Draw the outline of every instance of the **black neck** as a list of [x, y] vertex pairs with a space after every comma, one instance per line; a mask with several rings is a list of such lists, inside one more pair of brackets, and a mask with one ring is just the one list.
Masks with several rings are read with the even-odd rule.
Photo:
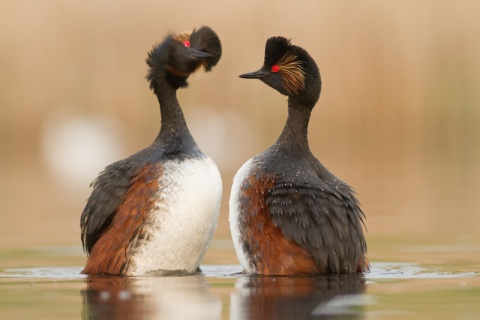
[[176, 95], [176, 90], [168, 84], [166, 80], [159, 82], [156, 92], [157, 97], [160, 104], [161, 118], [161, 129], [154, 143], [161, 143], [167, 147], [167, 151], [173, 153], [189, 153], [194, 149], [198, 149], [194, 140], [189, 131], [181, 108]]
[[308, 125], [311, 112], [311, 108], [289, 101], [288, 108], [288, 117], [283, 130], [274, 146], [281, 147], [283, 146], [289, 149], [289, 151], [302, 150], [309, 150], [308, 139]]

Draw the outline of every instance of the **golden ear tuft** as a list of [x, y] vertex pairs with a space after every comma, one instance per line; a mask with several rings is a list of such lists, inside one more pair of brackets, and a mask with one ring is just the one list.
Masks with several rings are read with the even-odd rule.
[[289, 52], [284, 55], [278, 62], [280, 69], [279, 69], [283, 82], [283, 86], [286, 92], [290, 95], [295, 95], [305, 88], [305, 71], [301, 63], [298, 59], [298, 57], [295, 53]]
[[183, 33], [174, 35], [173, 38], [175, 40], [181, 42], [190, 40], [191, 32], [185, 32]]

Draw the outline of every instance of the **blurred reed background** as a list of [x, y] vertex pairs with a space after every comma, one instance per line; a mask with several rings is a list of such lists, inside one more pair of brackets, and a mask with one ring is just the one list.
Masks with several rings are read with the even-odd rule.
[[444, 244], [479, 244], [480, 213], [476, 202], [480, 189], [480, 50], [479, 23], [480, 1], [422, 1], [173, 1], [4, 1], [0, 3], [0, 247], [42, 245], [80, 245], [79, 218], [90, 192], [89, 184], [104, 167], [149, 145], [158, 133], [160, 120], [157, 102], [146, 81], [146, 52], [170, 32], [180, 32], [204, 25], [212, 26], [223, 42], [223, 57], [211, 74], [198, 73], [190, 78], [190, 88], [178, 92], [189, 126], [201, 148], [215, 160], [223, 175], [224, 197], [216, 239], [229, 239], [228, 220], [228, 201], [233, 175], [244, 161], [271, 145], [279, 134], [286, 118], [286, 99], [259, 81], [238, 79], [239, 74], [257, 69], [262, 65], [265, 40], [272, 35], [282, 35], [308, 50], [320, 67], [324, 89], [310, 122], [310, 145], [317, 157], [335, 174], [356, 188], [367, 216], [369, 242], [397, 239], [440, 242]]

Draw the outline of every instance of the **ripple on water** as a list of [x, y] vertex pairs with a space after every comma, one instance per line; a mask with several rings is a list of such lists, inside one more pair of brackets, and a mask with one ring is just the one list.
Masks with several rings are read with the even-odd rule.
[[[376, 262], [378, 263], [372, 263], [370, 272], [364, 274], [367, 280], [384, 279], [429, 279], [464, 278], [477, 277], [479, 273], [473, 272], [460, 272], [456, 273], [448, 272], [444, 272], [439, 268], [430, 268], [413, 263]], [[4, 269], [0, 274], [0, 278], [25, 278], [70, 279], [84, 279], [88, 276], [80, 273], [83, 267], [35, 267], [33, 268], [16, 268]], [[228, 278], [241, 276], [242, 268], [238, 265], [201, 265], [202, 274], [206, 277]]]
[[370, 272], [365, 274], [365, 278], [374, 280], [375, 279], [431, 279], [462, 278], [479, 276], [477, 272], [462, 272], [456, 273], [448, 272], [444, 272], [439, 268], [428, 268], [415, 263], [404, 263], [382, 262], [378, 262], [376, 263], [372, 263]]
[[74, 279], [82, 279], [88, 276], [80, 273], [83, 267], [35, 267], [33, 268], [18, 268], [4, 269], [0, 274], [0, 278], [27, 278], [58, 279], [63, 279], [67, 280]]

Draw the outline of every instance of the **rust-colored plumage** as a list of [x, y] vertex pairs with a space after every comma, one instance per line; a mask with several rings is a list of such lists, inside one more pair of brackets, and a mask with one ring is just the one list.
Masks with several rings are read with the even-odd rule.
[[86, 265], [82, 273], [89, 274], [125, 274], [131, 266], [132, 261], [128, 259], [131, 255], [131, 251], [135, 249], [137, 241], [146, 236], [143, 229], [147, 222], [149, 212], [154, 206], [156, 199], [155, 195], [158, 190], [158, 179], [161, 174], [161, 168], [154, 165], [152, 166], [144, 166], [135, 176], [132, 180], [129, 188], [125, 195], [124, 201], [116, 213], [110, 226], [105, 231], [93, 248]]
[[306, 251], [293, 241], [287, 240], [280, 229], [273, 224], [270, 213], [270, 208], [264, 202], [264, 196], [274, 185], [274, 178], [267, 176], [256, 177], [253, 175], [249, 177], [247, 184], [250, 188], [244, 188], [243, 193], [244, 203], [248, 203], [249, 208], [245, 208], [249, 213], [246, 217], [245, 224], [250, 227], [246, 230], [246, 237], [245, 241], [256, 266], [257, 273], [267, 275], [292, 275], [320, 273], [311, 254]]

